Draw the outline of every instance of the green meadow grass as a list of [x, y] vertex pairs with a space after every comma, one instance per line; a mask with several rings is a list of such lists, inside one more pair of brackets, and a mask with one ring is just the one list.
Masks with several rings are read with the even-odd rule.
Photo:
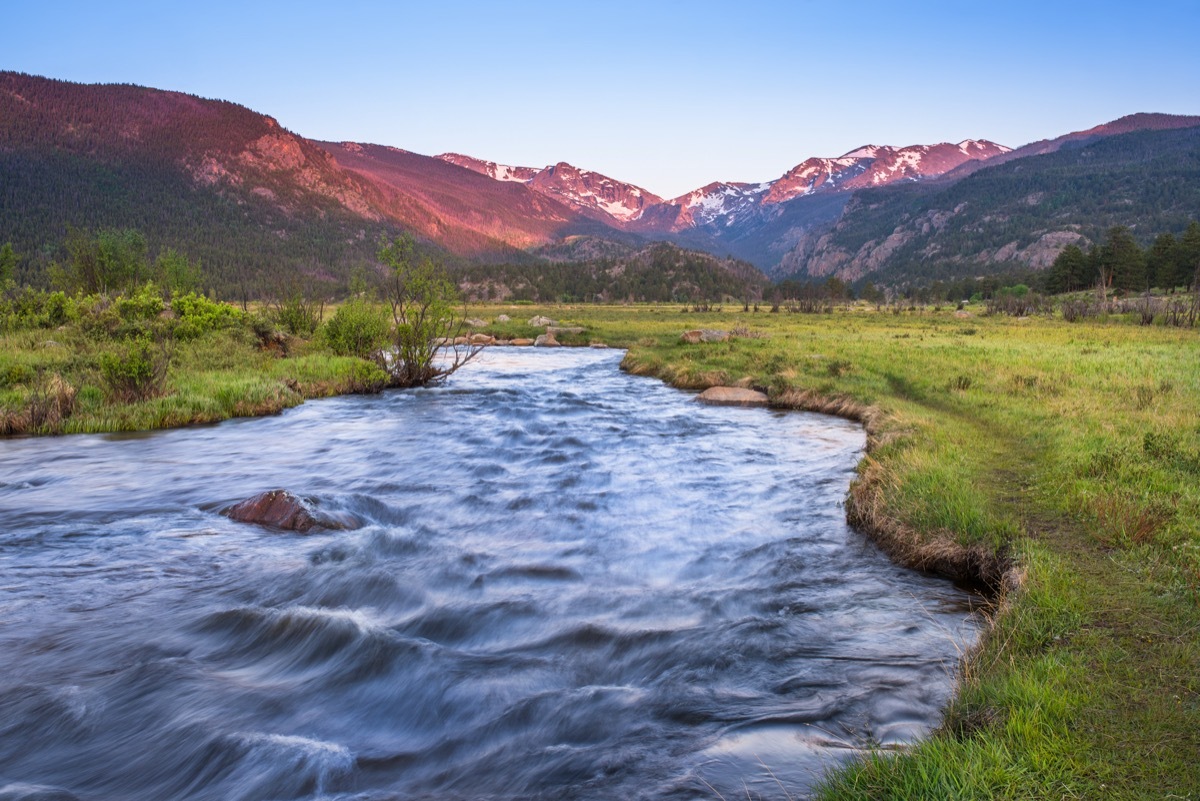
[[282, 359], [264, 352], [242, 331], [216, 331], [195, 340], [177, 343], [163, 392], [157, 396], [126, 404], [108, 396], [99, 367], [101, 355], [120, 347], [116, 343], [97, 341], [69, 330], [50, 331], [36, 330], [13, 333], [0, 338], [0, 404], [14, 410], [22, 407], [42, 376], [59, 375], [75, 389], [74, 412], [51, 429], [43, 428], [28, 433], [91, 433], [146, 430], [216, 422], [234, 417], [274, 414], [310, 398], [376, 390], [387, 380], [379, 367], [359, 359], [335, 356], [313, 345], [302, 345], [296, 354]]

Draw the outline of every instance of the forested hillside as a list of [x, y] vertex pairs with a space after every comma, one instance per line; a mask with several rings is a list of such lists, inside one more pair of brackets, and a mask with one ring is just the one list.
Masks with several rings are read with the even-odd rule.
[[1181, 233], [1200, 210], [1200, 127], [1176, 130], [1135, 132], [1066, 146], [1057, 152], [1029, 157], [982, 169], [958, 181], [900, 185], [857, 192], [838, 223], [822, 235], [807, 237], [784, 261], [782, 273], [813, 277], [832, 275], [851, 281], [865, 279], [892, 284], [917, 283], [1023, 269], [1048, 267], [1067, 244], [1086, 246], [1101, 241], [1111, 227], [1126, 226], [1144, 244], [1159, 233]]
[[64, 258], [69, 229], [136, 229], [145, 236], [152, 254], [170, 245], [202, 261], [208, 282], [225, 293], [247, 282], [258, 285], [298, 273], [339, 273], [370, 259], [380, 236], [397, 229], [378, 212], [370, 188], [341, 173], [322, 150], [280, 128], [274, 120], [234, 104], [131, 86], [95, 87], [0, 73], [0, 238], [23, 254], [21, 278], [42, 281], [50, 263]]
[[535, 264], [475, 265], [456, 270], [455, 276], [468, 296], [480, 300], [591, 301], [697, 301], [718, 300], [725, 296], [737, 297], [760, 296], [768, 279], [751, 264], [695, 251], [688, 251], [666, 243], [658, 243], [626, 255], [575, 262], [558, 262]]

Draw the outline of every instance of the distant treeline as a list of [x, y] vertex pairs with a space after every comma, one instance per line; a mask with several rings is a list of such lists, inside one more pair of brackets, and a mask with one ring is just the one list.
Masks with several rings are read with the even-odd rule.
[[1033, 292], [1048, 295], [1064, 294], [1103, 285], [1106, 290], [1131, 293], [1155, 289], [1165, 293], [1194, 290], [1200, 277], [1200, 222], [1192, 221], [1179, 238], [1167, 232], [1154, 239], [1149, 247], [1141, 248], [1128, 228], [1116, 225], [1109, 230], [1103, 242], [1084, 250], [1077, 245], [1067, 246], [1048, 269], [1038, 271], [1030, 269], [1008, 270], [984, 276], [906, 286], [884, 288], [867, 279], [848, 285], [836, 278], [805, 282], [793, 280], [778, 282], [775, 289], [785, 297], [811, 297], [814, 293], [833, 298], [860, 298], [875, 302], [888, 297], [902, 296], [919, 302], [956, 301], [964, 299], [991, 299], [1006, 288], [1021, 287]]
[[474, 300], [525, 300], [543, 302], [689, 302], [701, 300], [718, 300], [724, 297], [761, 297], [768, 280], [750, 263], [684, 249], [665, 243], [655, 243], [628, 256], [572, 262], [547, 262], [524, 264], [476, 265], [459, 268], [453, 273], [465, 295]]
[[1141, 248], [1128, 229], [1120, 226], [1111, 228], [1103, 244], [1093, 246], [1086, 252], [1077, 245], [1069, 245], [1059, 255], [1040, 283], [1046, 294], [1060, 294], [1103, 284], [1107, 288], [1138, 292], [1153, 288], [1170, 292], [1179, 288], [1191, 289], [1195, 285], [1200, 267], [1200, 222], [1193, 221], [1179, 239], [1170, 233], [1160, 234], [1147, 249]]
[[[468, 301], [595, 302], [669, 302], [692, 303], [730, 298], [746, 301], [835, 300], [863, 299], [878, 304], [901, 296], [921, 303], [993, 298], [1011, 286], [1046, 295], [1064, 294], [1103, 285], [1106, 290], [1133, 293], [1155, 288], [1165, 293], [1194, 290], [1200, 277], [1200, 222], [1192, 221], [1180, 236], [1164, 232], [1143, 249], [1126, 227], [1112, 227], [1103, 242], [1085, 250], [1074, 244], [1064, 249], [1046, 271], [1024, 269], [915, 286], [886, 287], [867, 279], [850, 284], [836, 277], [805, 280], [789, 279], [772, 284], [751, 264], [658, 242], [625, 256], [570, 262], [449, 265], [448, 272]], [[217, 273], [183, 248], [163, 247], [153, 252], [146, 237], [139, 230], [107, 228], [94, 231], [71, 229], [59, 247], [47, 247], [32, 256], [7, 243], [0, 247], [0, 286], [28, 285], [86, 294], [126, 292], [150, 279], [169, 292], [202, 292], [221, 299], [239, 301], [297, 296], [330, 299], [347, 296], [353, 284], [371, 284], [379, 269], [373, 257], [363, 254], [353, 270], [276, 270]]]
[[[108, 228], [91, 231], [71, 228], [62, 244], [45, 248], [32, 257], [7, 242], [0, 251], [0, 280], [75, 294], [120, 294], [151, 280], [169, 292], [203, 292], [222, 299], [236, 301], [301, 296], [329, 299], [347, 296], [355, 284], [375, 284], [380, 268], [368, 255], [352, 270], [248, 270], [242, 273], [214, 272], [206, 262], [192, 256], [187, 248], [162, 247], [155, 251], [140, 230]], [[725, 297], [762, 298], [767, 278], [751, 264], [658, 243], [621, 257], [569, 263], [552, 262], [488, 265], [448, 264], [447, 271], [467, 300], [523, 300], [547, 302], [686, 302], [717, 300]], [[438, 260], [433, 252], [422, 256]]]

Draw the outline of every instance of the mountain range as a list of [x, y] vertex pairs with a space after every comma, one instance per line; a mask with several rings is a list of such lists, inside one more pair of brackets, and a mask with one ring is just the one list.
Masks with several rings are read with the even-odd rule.
[[151, 240], [195, 252], [225, 285], [294, 273], [342, 276], [371, 261], [378, 238], [405, 231], [459, 263], [528, 264], [630, 256], [656, 241], [715, 254], [714, 266], [746, 261], [770, 275], [876, 281], [898, 284], [1022, 267], [1044, 268], [1066, 244], [1096, 242], [1106, 225], [1124, 224], [1147, 236], [1181, 228], [1200, 215], [1200, 117], [1142, 114], [1014, 149], [984, 139], [911, 146], [864, 145], [836, 157], [806, 157], [774, 181], [758, 182], [716, 181], [670, 200], [623, 181], [563, 162], [539, 168], [505, 165], [464, 154], [423, 155], [379, 144], [311, 141], [284, 129], [272, 118], [231, 103], [136, 86], [77, 84], [0, 71], [0, 239], [31, 255], [26, 271], [48, 261], [68, 228], [136, 227]]

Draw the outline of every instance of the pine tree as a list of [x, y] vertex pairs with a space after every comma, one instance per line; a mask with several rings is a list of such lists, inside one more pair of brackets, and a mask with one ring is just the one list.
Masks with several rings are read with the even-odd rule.
[[1087, 258], [1079, 245], [1071, 244], [1059, 253], [1049, 270], [1046, 277], [1046, 291], [1051, 294], [1060, 294], [1086, 288], [1093, 280], [1088, 267]]
[[1200, 271], [1200, 222], [1192, 221], [1180, 239], [1177, 251], [1176, 271], [1173, 286], [1187, 286], [1189, 290], [1196, 284], [1197, 276]]
[[1117, 289], [1135, 291], [1141, 291], [1147, 288], [1146, 268], [1144, 255], [1127, 227], [1115, 226], [1110, 229], [1105, 243], [1101, 251], [1101, 260], [1111, 286]]
[[0, 249], [0, 291], [6, 291], [10, 285], [15, 283], [17, 274], [16, 272], [19, 259], [11, 243], [5, 243]]
[[1158, 237], [1146, 254], [1146, 270], [1148, 279], [1152, 285], [1165, 290], [1173, 289], [1177, 284], [1175, 280], [1178, 256], [1177, 251], [1179, 246], [1177, 241], [1171, 233], [1165, 233]]

